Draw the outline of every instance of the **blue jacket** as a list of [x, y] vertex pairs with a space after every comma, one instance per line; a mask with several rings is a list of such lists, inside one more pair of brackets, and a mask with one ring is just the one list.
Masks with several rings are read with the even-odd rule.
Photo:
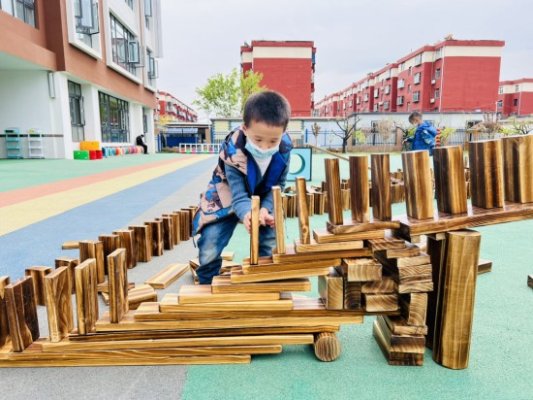
[[433, 150], [435, 146], [437, 132], [436, 128], [426, 121], [424, 121], [417, 127], [414, 136], [408, 139], [412, 144], [412, 150], [428, 150], [430, 153], [430, 155], [433, 155]]

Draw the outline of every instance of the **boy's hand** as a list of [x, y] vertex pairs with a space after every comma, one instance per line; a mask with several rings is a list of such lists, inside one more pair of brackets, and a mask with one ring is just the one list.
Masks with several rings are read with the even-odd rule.
[[266, 208], [261, 208], [260, 211], [260, 224], [264, 226], [274, 227], [275, 225], [275, 220], [274, 216], [272, 216]]
[[251, 212], [249, 212], [244, 216], [243, 221], [243, 223], [248, 233], [252, 232], [251, 231]]

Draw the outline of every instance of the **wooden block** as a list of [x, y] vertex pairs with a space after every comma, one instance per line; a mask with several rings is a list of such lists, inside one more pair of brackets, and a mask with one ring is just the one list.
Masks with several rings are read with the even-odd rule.
[[117, 249], [107, 257], [109, 268], [109, 272], [110, 318], [111, 323], [118, 323], [128, 311], [128, 287], [127, 270], [125, 260], [125, 249]]
[[365, 294], [390, 294], [397, 293], [398, 290], [396, 282], [391, 278], [384, 275], [381, 280], [366, 282], [362, 284], [361, 292]]
[[144, 282], [149, 285], [156, 289], [164, 289], [177, 280], [186, 273], [189, 268], [189, 264], [171, 264], [160, 271], [156, 274]]
[[373, 251], [376, 253], [380, 252], [380, 257], [389, 259], [400, 258], [408, 258], [418, 256], [422, 253], [419, 246], [415, 245], [410, 243], [402, 248], [397, 248], [382, 250]]
[[97, 293], [97, 268], [95, 259], [88, 259], [75, 268], [76, 300], [77, 320], [78, 334], [84, 335], [95, 331], [95, 325], [99, 315]]
[[313, 231], [313, 237], [316, 242], [321, 244], [324, 243], [337, 243], [355, 241], [371, 239], [381, 239], [385, 237], [385, 230], [375, 230], [359, 232], [339, 234], [334, 234], [327, 231], [327, 229], [317, 229]]
[[530, 183], [533, 182], [533, 134], [526, 135], [510, 136], [502, 138], [504, 162], [505, 190], [505, 200], [518, 203], [529, 203], [533, 202], [533, 185]]
[[283, 281], [235, 284], [231, 283], [231, 277], [214, 276], [211, 287], [212, 293], [216, 294], [227, 293], [261, 293], [284, 292], [306, 292], [311, 290], [311, 284], [308, 278], [292, 279]]
[[425, 265], [430, 263], [430, 259], [429, 255], [425, 253], [421, 253], [416, 256], [412, 256], [391, 258], [387, 258], [384, 252], [380, 251], [374, 253], [375, 258], [384, 265], [388, 266], [392, 268], [403, 268], [420, 265]]
[[222, 260], [229, 261], [233, 261], [235, 253], [232, 251], [223, 251], [221, 254], [221, 256]]
[[395, 311], [399, 309], [398, 298], [398, 294], [363, 294], [365, 309], [366, 312], [384, 312]]
[[390, 184], [390, 154], [371, 154], [371, 179], [372, 183], [371, 188], [371, 192], [372, 212], [374, 219], [384, 221], [390, 221], [392, 216]]
[[298, 205], [299, 231], [300, 236], [299, 236], [301, 244], [309, 244], [310, 242], [311, 233], [309, 223], [309, 213], [307, 199], [307, 190], [306, 183], [305, 179], [301, 177], [297, 177], [296, 180], [297, 197]]
[[130, 269], [136, 266], [137, 262], [137, 251], [135, 247], [136, 242], [135, 240], [134, 229], [122, 229], [112, 232], [120, 237], [120, 247], [126, 249], [126, 266]]
[[369, 192], [368, 169], [368, 155], [363, 155], [359, 156], [349, 156], [350, 170], [350, 185], [351, 207], [351, 212], [352, 220], [356, 222], [368, 222], [370, 213], [369, 210]]
[[[109, 282], [107, 281], [104, 282], [99, 284], [97, 284], [97, 292], [100, 293], [104, 293], [109, 294]], [[133, 282], [129, 282], [128, 285], [128, 289], [130, 290], [134, 288], [135, 287], [135, 283]]]
[[470, 172], [471, 200], [473, 206], [488, 209], [504, 207], [503, 155], [502, 154], [502, 142], [499, 140], [488, 140], [472, 142], [469, 143]]
[[333, 234], [343, 234], [361, 232], [380, 230], [389, 229], [396, 229], [400, 228], [400, 221], [382, 221], [375, 219], [372, 216], [370, 222], [360, 223], [354, 223], [350, 220], [345, 220], [342, 225], [336, 225], [332, 224], [328, 221], [326, 224], [328, 231]]
[[480, 259], [478, 262], [478, 267], [477, 271], [478, 275], [479, 275], [493, 271], [492, 270], [492, 261], [484, 259]]
[[102, 242], [103, 246], [105, 265], [105, 270], [107, 275], [109, 267], [107, 256], [119, 248], [121, 244], [119, 235], [110, 234], [112, 235], [99, 235], [99, 241]]
[[[284, 298], [276, 300], [235, 301], [231, 302], [194, 303], [183, 304], [175, 303], [170, 304], [164, 301], [160, 304], [160, 309], [161, 313], [172, 313], [179, 314], [178, 318], [188, 317], [194, 319], [194, 314], [198, 315], [202, 320], [212, 313], [216, 313], [217, 317], [226, 318], [228, 313], [237, 312], [262, 312], [270, 313], [280, 311], [287, 311], [292, 310], [293, 304], [292, 298]], [[163, 319], [169, 319], [166, 315]]]
[[79, 247], [79, 242], [77, 241], [67, 241], [62, 244], [62, 250], [67, 250], [78, 249]]
[[368, 247], [370, 247], [373, 252], [380, 250], [397, 249], [403, 249], [407, 247], [404, 239], [393, 237], [387, 236], [389, 237], [368, 240]]
[[97, 282], [101, 283], [105, 281], [105, 260], [103, 243], [98, 241], [80, 241], [79, 244], [79, 248], [80, 254], [79, 259], [80, 263], [88, 259], [92, 258], [96, 260], [97, 272]]
[[341, 259], [332, 259], [322, 258], [311, 261], [303, 262], [296, 261], [292, 262], [277, 263], [273, 262], [272, 257], [260, 257], [258, 265], [251, 265], [244, 263], [242, 266], [242, 272], [245, 274], [257, 274], [269, 272], [279, 272], [303, 269], [312, 269], [317, 268], [337, 266], [341, 264]]
[[343, 278], [332, 268], [330, 272], [327, 276], [318, 276], [318, 290], [327, 310], [342, 310], [344, 307], [344, 287]]
[[346, 274], [348, 282], [357, 282], [380, 281], [382, 278], [382, 265], [371, 258], [355, 258], [353, 259], [343, 259], [340, 267]]
[[150, 226], [152, 235], [151, 236], [151, 250], [152, 256], [159, 256], [163, 255], [164, 246], [163, 241], [164, 241], [163, 236], [163, 230], [162, 221], [155, 220], [153, 221], [145, 222], [145, 225]]
[[174, 245], [174, 240], [173, 236], [174, 234], [172, 222], [172, 218], [168, 216], [163, 216], [162, 218], [163, 236], [164, 250], [169, 250], [173, 249]]
[[276, 251], [279, 253], [285, 253], [285, 226], [282, 196], [281, 187], [277, 186], [272, 186], [273, 199], [275, 224], [276, 242]]
[[408, 325], [405, 320], [402, 316], [391, 316], [387, 315], [382, 317], [383, 318], [392, 334], [397, 335], [402, 335], [406, 336], [415, 335], [426, 335], [427, 333], [428, 327], [425, 325], [420, 326]]
[[45, 296], [50, 340], [53, 342], [58, 342], [68, 335], [74, 328], [73, 322], [71, 278], [69, 272], [69, 267], [59, 267], [44, 278], [45, 284]]
[[314, 205], [314, 194], [312, 193], [307, 193], [306, 200], [307, 200], [308, 214], [309, 216], [313, 216], [315, 214]]
[[351, 208], [351, 206], [350, 189], [346, 188], [348, 189], [341, 189], [342, 207], [343, 210], [350, 210]]
[[71, 281], [71, 287], [72, 293], [75, 293], [75, 285], [74, 268], [79, 265], [79, 259], [72, 258], [68, 257], [61, 257], [55, 259], [55, 267], [56, 269], [62, 267], [67, 267], [68, 271], [69, 278]]
[[462, 369], [468, 366], [474, 302], [480, 241], [481, 235], [474, 231], [465, 230], [447, 233], [445, 256], [440, 274], [441, 283], [438, 295], [433, 350], [433, 357], [436, 362], [451, 369]]
[[179, 213], [175, 212], [173, 212], [169, 215], [172, 219], [173, 237], [174, 241], [174, 245], [178, 245], [181, 241], [181, 235], [180, 237], [181, 232], [180, 223], [180, 217]]
[[322, 267], [320, 268], [312, 268], [298, 269], [289, 271], [273, 272], [255, 274], [243, 274], [242, 271], [232, 271], [231, 276], [231, 283], [237, 283], [266, 282], [271, 281], [280, 281], [296, 278], [305, 278], [315, 276], [327, 275], [329, 272], [329, 267]]
[[373, 325], [373, 334], [377, 342], [389, 364], [389, 365], [418, 366], [423, 366], [423, 352], [415, 351], [404, 351], [407, 350], [419, 350], [413, 346], [393, 346], [391, 343], [392, 334], [387, 330], [385, 322], [385, 328], [382, 327], [383, 323], [381, 324], [378, 316]]
[[[296, 262], [300, 262], [317, 260], [318, 256], [321, 259], [327, 259], [350, 258], [371, 256], [372, 254], [371, 250], [367, 248], [352, 250], [345, 250], [325, 251], [318, 253], [313, 252], [307, 253], [296, 253], [294, 247], [295, 246], [286, 246], [286, 254], [273, 254], [272, 258], [275, 263]], [[329, 266], [335, 266], [334, 264]]]
[[259, 224], [260, 220], [259, 216], [260, 212], [260, 196], [251, 196], [251, 216], [250, 239], [250, 264], [254, 265], [258, 265], [259, 251]]
[[338, 159], [325, 159], [326, 182], [327, 186], [328, 208], [328, 214], [330, 222], [337, 225], [343, 223], [342, 197], [340, 185], [340, 176]]
[[426, 325], [426, 318], [428, 301], [428, 297], [427, 293], [411, 293], [407, 294], [400, 295], [400, 302], [402, 313], [407, 325], [422, 326]]
[[340, 342], [334, 333], [324, 332], [316, 335], [315, 337], [314, 348], [315, 354], [318, 359], [322, 361], [328, 362], [336, 360], [340, 356], [341, 350]]
[[212, 293], [211, 285], [183, 285], [180, 289], [178, 299], [178, 303], [181, 305], [189, 304], [210, 303], [238, 302], [261, 301], [274, 301], [280, 299], [280, 292], [237, 293]]
[[136, 225], [128, 227], [134, 231], [134, 239], [135, 243], [134, 247], [136, 251], [136, 258], [138, 262], [149, 262], [152, 257], [152, 238], [151, 227], [146, 225], [139, 226]]
[[6, 304], [5, 291], [6, 286], [9, 285], [9, 276], [0, 276], [0, 351], [8, 340], [9, 336], [9, 324]]
[[31, 276], [34, 288], [34, 292], [35, 298], [37, 305], [45, 306], [44, 285], [44, 277], [52, 271], [52, 268], [44, 266], [34, 266], [26, 269], [25, 272], [25, 276]]
[[402, 152], [402, 161], [404, 173], [404, 179], [406, 199], [407, 215], [412, 218], [421, 219], [426, 219], [433, 218], [433, 198], [432, 181], [429, 160], [429, 152], [425, 150]]
[[32, 277], [26, 277], [16, 282], [5, 286], [4, 291], [6, 309], [6, 313], [8, 318], [9, 336], [11, 339], [12, 350], [15, 352], [21, 352], [32, 343], [39, 338], [39, 328], [36, 305], [34, 295]]
[[438, 211], [443, 213], [454, 214], [467, 213], [467, 198], [462, 146], [445, 146], [435, 148], [433, 157], [435, 174], [435, 189], [437, 201]]
[[157, 302], [157, 294], [154, 288], [149, 285], [143, 284], [129, 289], [128, 294], [128, 302], [130, 310], [134, 310], [138, 308], [141, 303], [146, 302]]
[[344, 310], [357, 310], [362, 309], [362, 293], [361, 291], [363, 283], [361, 282], [349, 282], [343, 275], [344, 293]]
[[190, 239], [191, 233], [191, 225], [192, 225], [190, 212], [187, 210], [182, 210], [178, 211], [180, 215], [180, 237], [181, 241], [187, 241]]
[[317, 243], [314, 239], [308, 244], [303, 244], [297, 239], [294, 244], [294, 246], [296, 253], [321, 252], [335, 251], [348, 250], [356, 250], [361, 249], [365, 246], [362, 240], [357, 240], [348, 242], [328, 243]]

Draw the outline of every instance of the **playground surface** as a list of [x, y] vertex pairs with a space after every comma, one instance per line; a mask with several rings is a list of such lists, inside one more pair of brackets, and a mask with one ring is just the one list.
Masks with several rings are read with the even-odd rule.
[[[456, 371], [441, 367], [432, 361], [431, 352], [427, 351], [423, 367], [394, 367], [388, 365], [372, 335], [372, 318], [366, 318], [364, 325], [344, 325], [339, 335], [343, 352], [337, 361], [328, 364], [318, 361], [309, 347], [287, 345], [280, 356], [254, 356], [251, 365], [75, 368], [0, 369], [0, 380], [6, 385], [1, 398], [61, 398], [256, 399], [321, 399], [325, 398], [390, 399], [532, 399], [533, 353], [533, 291], [526, 285], [527, 275], [533, 273], [533, 220], [481, 228], [481, 257], [493, 261], [493, 271], [478, 277], [469, 369]], [[14, 279], [21, 277], [25, 268], [32, 265], [51, 265], [59, 255], [75, 256], [77, 251], [61, 251], [61, 243], [71, 240], [92, 239], [116, 229], [151, 219], [167, 211], [196, 203], [200, 192], [204, 189], [215, 163], [215, 156], [199, 155], [158, 154], [146, 156], [125, 156], [96, 161], [42, 160], [0, 161], [0, 275], [9, 275]], [[140, 264], [129, 272], [129, 280], [140, 283], [170, 262], [185, 262], [197, 256], [193, 241], [188, 241], [146, 264]], [[248, 237], [243, 227], [239, 226], [228, 248], [235, 251], [237, 261], [247, 256]], [[323, 155], [314, 155], [313, 183], [324, 180]], [[176, 292], [181, 284], [189, 284], [193, 281], [189, 274], [159, 293], [159, 297], [168, 292]], [[287, 223], [288, 238], [296, 238], [298, 229], [297, 219], [289, 219]], [[325, 215], [311, 217], [311, 227], [322, 227], [327, 219]], [[44, 307], [39, 307], [42, 335], [47, 335]], [[340, 160], [341, 178], [348, 178], [348, 163]], [[393, 215], [405, 214], [405, 204], [394, 204]], [[392, 171], [402, 166], [397, 153], [391, 160]], [[311, 294], [316, 295], [316, 279]]]

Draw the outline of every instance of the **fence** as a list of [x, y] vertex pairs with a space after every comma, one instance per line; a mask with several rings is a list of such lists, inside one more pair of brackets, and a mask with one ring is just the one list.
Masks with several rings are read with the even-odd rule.
[[187, 143], [179, 143], [179, 153], [184, 153], [188, 154], [192, 153], [201, 154], [218, 154], [220, 150], [220, 144], [209, 144]]

